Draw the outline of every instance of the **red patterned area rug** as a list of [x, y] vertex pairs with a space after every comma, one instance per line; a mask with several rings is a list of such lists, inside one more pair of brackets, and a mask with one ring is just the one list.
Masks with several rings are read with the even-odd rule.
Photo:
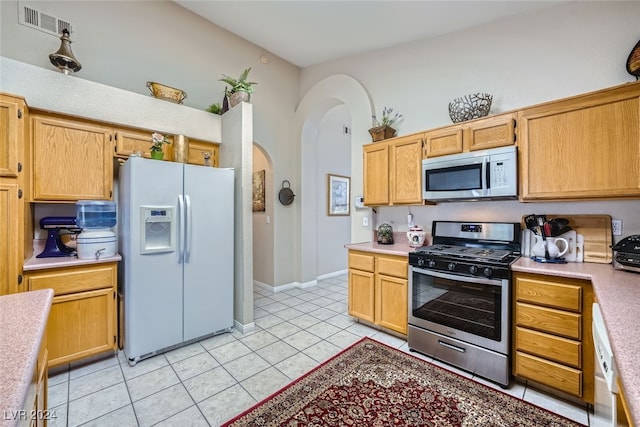
[[369, 338], [364, 338], [251, 408], [226, 423], [222, 427], [243, 426], [427, 426], [577, 426], [581, 425], [551, 412], [432, 364], [428, 362]]

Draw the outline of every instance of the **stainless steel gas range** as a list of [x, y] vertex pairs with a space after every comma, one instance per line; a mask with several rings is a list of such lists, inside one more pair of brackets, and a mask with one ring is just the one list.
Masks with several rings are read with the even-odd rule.
[[520, 256], [520, 223], [434, 221], [432, 225], [432, 245], [419, 248], [409, 254], [410, 273], [409, 282], [408, 344], [410, 349], [426, 354], [507, 387], [510, 381], [511, 266]]

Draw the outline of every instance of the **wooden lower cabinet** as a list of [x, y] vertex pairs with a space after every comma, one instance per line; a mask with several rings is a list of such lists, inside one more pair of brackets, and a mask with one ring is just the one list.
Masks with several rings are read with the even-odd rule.
[[590, 281], [524, 273], [514, 272], [514, 317], [513, 340], [514, 351], [513, 372], [514, 376], [532, 381], [579, 398], [593, 405], [594, 369], [591, 306], [594, 299]]
[[117, 349], [116, 328], [116, 291], [117, 263], [105, 263], [88, 266], [63, 268], [28, 272], [26, 277], [29, 290], [52, 288], [55, 292], [47, 326], [48, 358], [49, 368], [113, 350]]
[[349, 250], [349, 259], [348, 311], [350, 315], [405, 335], [407, 331], [408, 290], [408, 258], [403, 256], [385, 255]]

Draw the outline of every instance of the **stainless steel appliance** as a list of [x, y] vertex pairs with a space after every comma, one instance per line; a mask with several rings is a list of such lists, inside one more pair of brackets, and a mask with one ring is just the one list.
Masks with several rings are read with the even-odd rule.
[[47, 231], [47, 239], [43, 251], [35, 257], [37, 258], [60, 257], [66, 257], [75, 256], [77, 253], [75, 248], [66, 245], [62, 240], [62, 236], [66, 234], [72, 234], [77, 235], [83, 230], [77, 226], [75, 217], [55, 216], [57, 217], [45, 217], [40, 220], [40, 228]]
[[632, 235], [621, 240], [613, 247], [614, 253], [613, 266], [617, 269], [627, 270], [636, 272], [640, 272], [640, 235]]
[[419, 248], [409, 254], [410, 273], [409, 282], [408, 345], [410, 349], [423, 353], [488, 379], [506, 387], [510, 381], [511, 265], [520, 257], [520, 223], [434, 221], [432, 225], [432, 245]]
[[497, 148], [431, 158], [422, 160], [423, 198], [430, 201], [452, 201], [482, 199], [508, 199], [517, 197], [517, 150], [515, 146]]
[[234, 170], [131, 157], [120, 167], [119, 194], [120, 224], [118, 241], [123, 260], [119, 285], [123, 296], [124, 318], [124, 352], [131, 366], [142, 359], [214, 334], [230, 331], [233, 327], [234, 252]]

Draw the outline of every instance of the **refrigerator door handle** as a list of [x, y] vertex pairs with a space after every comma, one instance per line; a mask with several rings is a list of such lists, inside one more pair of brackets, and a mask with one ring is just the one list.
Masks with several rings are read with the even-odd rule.
[[184, 250], [184, 259], [185, 263], [188, 263], [190, 258], [190, 249], [192, 237], [192, 224], [191, 201], [189, 195], [185, 195], [186, 212], [185, 213], [185, 227]]
[[178, 213], [177, 217], [178, 225], [178, 254], [177, 261], [179, 264], [183, 263], [184, 255], [183, 256], [184, 242], [184, 232], [183, 228], [184, 224], [184, 219], [185, 211], [183, 195], [179, 193], [178, 198]]

